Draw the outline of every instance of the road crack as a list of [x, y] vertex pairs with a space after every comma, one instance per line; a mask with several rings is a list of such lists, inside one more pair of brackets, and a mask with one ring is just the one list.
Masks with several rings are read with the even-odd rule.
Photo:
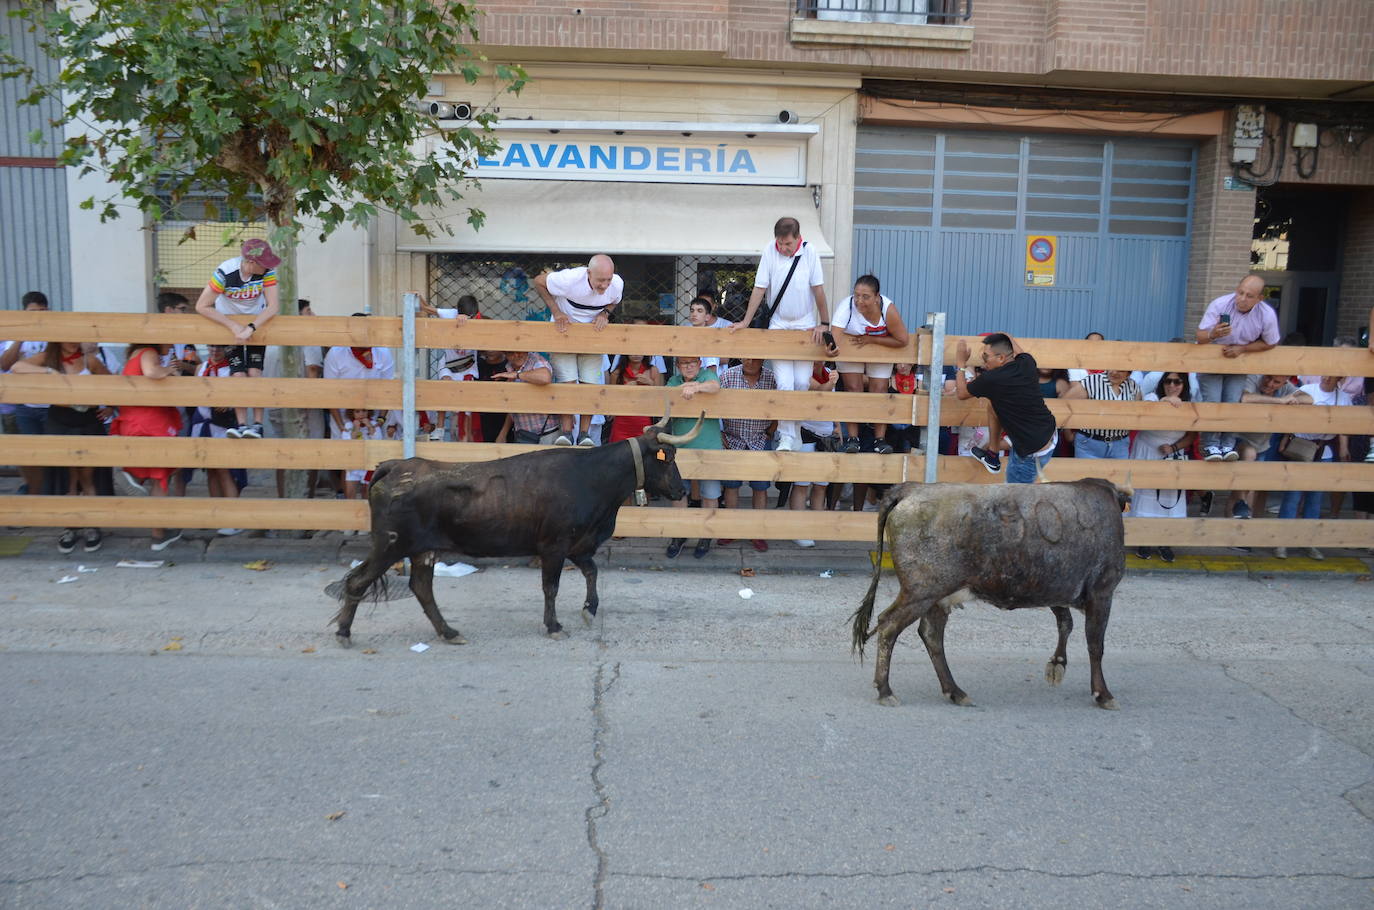
[[601, 775], [604, 759], [605, 738], [607, 731], [605, 711], [605, 696], [619, 679], [621, 666], [618, 661], [611, 666], [610, 679], [606, 679], [606, 663], [598, 662], [594, 684], [593, 719], [593, 761], [590, 776], [597, 801], [587, 808], [585, 815], [587, 843], [597, 859], [597, 868], [594, 883], [593, 910], [602, 910], [605, 905], [604, 886], [609, 873], [607, 854], [599, 842], [598, 821], [608, 814], [610, 806], [609, 799]]

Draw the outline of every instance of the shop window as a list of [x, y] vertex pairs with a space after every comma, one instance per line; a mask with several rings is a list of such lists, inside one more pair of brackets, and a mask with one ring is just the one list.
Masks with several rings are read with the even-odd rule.
[[[743, 317], [753, 285], [758, 257], [648, 256], [616, 255], [616, 271], [625, 282], [624, 301], [616, 308], [614, 322], [623, 323], [645, 318], [651, 324], [686, 324], [690, 301], [700, 293], [708, 293], [717, 303], [717, 314], [734, 321]], [[428, 256], [428, 291], [430, 302], [439, 307], [454, 307], [459, 297], [471, 293], [477, 300], [480, 311], [488, 318], [517, 320], [547, 318], [546, 308], [531, 283], [540, 272], [585, 265], [586, 254], [542, 253], [478, 254], [445, 253]], [[434, 367], [443, 351], [431, 352]]]

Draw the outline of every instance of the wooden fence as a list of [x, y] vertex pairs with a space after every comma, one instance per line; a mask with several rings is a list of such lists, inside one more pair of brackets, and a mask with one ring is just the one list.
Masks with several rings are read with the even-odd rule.
[[[0, 403], [401, 408], [403, 381], [220, 378], [0, 375]], [[4, 436], [2, 462], [27, 465], [160, 466], [272, 468], [365, 468], [402, 454], [402, 443], [329, 440], [228, 440], [113, 437]], [[622, 353], [627, 351], [789, 359], [822, 359], [807, 333], [613, 325], [598, 333], [583, 325], [561, 333], [549, 323], [420, 319], [415, 326], [417, 347]], [[192, 498], [145, 500], [91, 497], [0, 496], [0, 514], [9, 525], [139, 527], [155, 525], [281, 529], [367, 529], [364, 502]], [[1374, 357], [1365, 349], [1282, 348], [1229, 360], [1214, 345], [1019, 339], [1048, 368], [1172, 369], [1196, 372], [1374, 375]], [[1113, 402], [1050, 400], [1049, 406], [1061, 427], [1309, 432], [1360, 435], [1374, 434], [1374, 408]], [[1374, 464], [1228, 463], [1054, 459], [1044, 473], [1049, 481], [1097, 476], [1143, 488], [1374, 491]], [[653, 388], [416, 381], [415, 406], [422, 410], [640, 415], [661, 413], [666, 391]], [[684, 478], [880, 483], [919, 481], [925, 476], [925, 456], [682, 450], [677, 458]], [[625, 508], [616, 533], [632, 536], [697, 536], [873, 540], [876, 526], [873, 513], [641, 509]], [[1374, 521], [1127, 518], [1127, 540], [1130, 545], [1374, 547]], [[709, 416], [926, 424], [927, 396], [726, 390], [684, 403], [676, 392], [676, 414], [704, 412]], [[225, 330], [196, 315], [2, 312], [0, 337], [59, 341], [225, 343]], [[305, 344], [397, 347], [403, 338], [401, 317], [278, 317], [253, 339], [264, 344]], [[958, 338], [917, 331], [906, 353], [875, 347], [842, 349], [842, 359], [866, 362], [952, 360]], [[456, 462], [487, 460], [532, 449], [528, 446], [419, 442], [416, 454]], [[934, 467], [941, 482], [1003, 482], [966, 458], [938, 457]], [[940, 426], [983, 425], [988, 421], [985, 401], [941, 400]], [[965, 338], [975, 352], [981, 340]]]

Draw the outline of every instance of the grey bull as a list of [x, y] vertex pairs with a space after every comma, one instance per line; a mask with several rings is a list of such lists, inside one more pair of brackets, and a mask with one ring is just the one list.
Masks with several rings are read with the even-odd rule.
[[[952, 484], [905, 484], [889, 489], [879, 511], [878, 560], [866, 596], [853, 616], [853, 647], [861, 656], [868, 638], [878, 635], [875, 682], [881, 704], [896, 705], [888, 678], [894, 645], [902, 631], [915, 621], [945, 696], [958, 705], [972, 704], [967, 694], [953, 681], [944, 653], [944, 629], [951, 608], [976, 599], [1003, 609], [1050, 607], [1057, 621], [1058, 645], [1046, 668], [1046, 679], [1055, 686], [1062, 682], [1067, 663], [1067, 641], [1074, 625], [1070, 606], [1083, 611], [1094, 699], [1101, 708], [1117, 707], [1102, 674], [1103, 643], [1114, 593], [1124, 573], [1124, 529], [1122, 514], [1131, 493], [1099, 478], [1063, 483], [980, 485]], [[896, 598], [869, 630], [886, 541], [901, 588]]]

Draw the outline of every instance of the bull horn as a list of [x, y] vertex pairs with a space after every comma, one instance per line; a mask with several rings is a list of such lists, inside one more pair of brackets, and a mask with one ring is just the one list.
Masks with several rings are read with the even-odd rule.
[[669, 421], [671, 416], [672, 400], [670, 393], [665, 393], [665, 415], [662, 420], [653, 425], [665, 430], [669, 425]]
[[682, 446], [694, 440], [699, 434], [704, 421], [705, 413], [703, 410], [700, 415], [695, 425], [688, 433], [681, 435], [673, 435], [660, 432], [657, 437], [659, 443], [665, 445]]

